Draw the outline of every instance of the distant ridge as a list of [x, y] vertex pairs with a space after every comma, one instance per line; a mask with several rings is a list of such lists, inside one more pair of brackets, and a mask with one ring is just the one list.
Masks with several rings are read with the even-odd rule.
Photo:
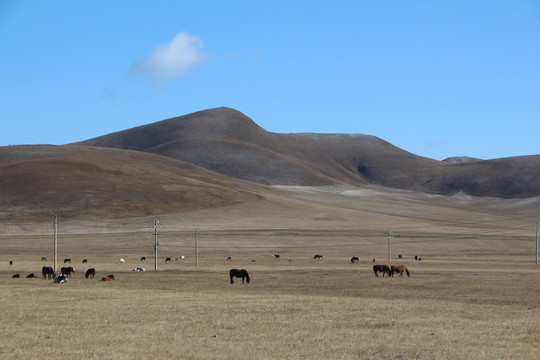
[[77, 143], [79, 145], [116, 148], [149, 152], [192, 163], [198, 166], [232, 177], [262, 184], [275, 185], [322, 185], [345, 184], [356, 185], [369, 183], [396, 188], [439, 194], [465, 193], [469, 195], [508, 198], [522, 198], [540, 195], [540, 155], [490, 160], [480, 160], [463, 157], [438, 161], [414, 155], [373, 136], [358, 134], [313, 134], [309, 133], [287, 134], [271, 133], [258, 126], [255, 122], [237, 110], [223, 107], [198, 112], [102, 136]]
[[481, 161], [481, 159], [474, 158], [465, 156], [460, 156], [462, 157], [450, 157], [443, 160], [442, 159], [443, 162], [452, 163], [463, 163], [468, 162]]

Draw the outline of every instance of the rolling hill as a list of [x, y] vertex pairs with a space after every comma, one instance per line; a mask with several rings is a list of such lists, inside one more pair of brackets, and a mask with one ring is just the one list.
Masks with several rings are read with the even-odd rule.
[[508, 198], [524, 198], [540, 195], [540, 155], [488, 160], [471, 159], [466, 157], [445, 161], [437, 161], [412, 154], [374, 136], [358, 134], [319, 134], [307, 133], [285, 134], [268, 132], [237, 110], [222, 107], [198, 112], [82, 141], [78, 145], [126, 149], [158, 154], [190, 163], [231, 177], [268, 185], [295, 185], [308, 186], [346, 184], [350, 185], [373, 184], [394, 188], [446, 195], [461, 193], [469, 195]]
[[[243, 204], [260, 210], [269, 206], [292, 212], [293, 219], [299, 215], [295, 206], [284, 205], [291, 196], [266, 185], [307, 186], [337, 186], [362, 189], [396, 189], [387, 200], [395, 197], [404, 199], [402, 190], [411, 190], [417, 193], [444, 195], [460, 194], [481, 197], [516, 199], [540, 196], [540, 155], [489, 160], [482, 160], [463, 157], [438, 161], [414, 155], [374, 136], [358, 134], [315, 134], [311, 133], [283, 134], [268, 132], [242, 113], [230, 108], [216, 108], [153, 123], [69, 145], [33, 145], [0, 147], [0, 221], [48, 221], [55, 213], [64, 218], [90, 219], [138, 217], [222, 208]], [[419, 196], [421, 203], [430, 203], [429, 197]], [[269, 207], [268, 213], [276, 215]]]
[[172, 213], [218, 207], [262, 199], [261, 190], [252, 184], [220, 175], [181, 161], [148, 153], [123, 150], [75, 146], [36, 145], [0, 147], [0, 220], [37, 220], [50, 219], [55, 213], [64, 218], [115, 218]]

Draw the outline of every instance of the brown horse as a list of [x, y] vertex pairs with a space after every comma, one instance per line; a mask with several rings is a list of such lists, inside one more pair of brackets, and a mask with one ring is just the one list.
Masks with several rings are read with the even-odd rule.
[[102, 277], [101, 281], [110, 281], [114, 280], [114, 275], [107, 275], [109, 276]]
[[392, 274], [392, 273], [390, 269], [387, 265], [375, 265], [374, 264], [373, 269], [375, 276], [378, 276], [378, 272], [382, 272], [383, 274], [383, 278], [385, 273], [390, 277]]
[[234, 282], [233, 278], [235, 277], [242, 278], [242, 284], [244, 284], [244, 281], [245, 279], [248, 284], [250, 283], [250, 278], [248, 272], [244, 269], [239, 270], [237, 269], [231, 269], [229, 273], [230, 277], [230, 283], [233, 284], [234, 284]]
[[70, 266], [71, 267], [62, 267], [61, 270], [61, 275], [63, 276], [67, 276], [65, 277], [70, 278], [72, 273], [74, 273], [74, 269]]
[[392, 277], [394, 273], [398, 273], [400, 274], [399, 277], [402, 277], [404, 272], [406, 273], [409, 278], [410, 276], [410, 272], [405, 265], [399, 265], [397, 266], [391, 266]]

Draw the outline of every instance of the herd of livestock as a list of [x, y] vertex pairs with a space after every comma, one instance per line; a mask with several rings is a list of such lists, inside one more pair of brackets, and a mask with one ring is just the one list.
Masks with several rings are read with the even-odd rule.
[[[71, 276], [75, 272], [74, 268], [70, 266], [62, 267], [58, 276], [52, 267], [48, 266], [42, 266], [42, 280], [52, 279], [54, 283], [66, 283]], [[375, 276], [378, 277], [380, 272], [384, 278], [384, 276], [393, 277], [395, 273], [402, 277], [404, 273], [408, 276], [410, 276], [410, 270], [404, 265], [391, 266], [385, 265], [373, 265], [373, 271]], [[233, 277], [242, 277], [242, 285], [245, 278], [248, 284], [250, 281], [249, 275], [245, 269], [231, 269], [229, 272], [231, 284], [234, 284]], [[85, 278], [94, 278], [96, 272], [95, 268], [89, 268], [85, 274]], [[114, 280], [114, 274], [101, 277], [101, 281], [109, 281]], [[38, 278], [40, 277], [31, 272], [25, 278]], [[359, 261], [359, 257], [353, 256], [350, 261], [354, 263]], [[141, 267], [137, 267], [131, 270], [134, 271], [145, 271], [145, 269]], [[316, 254], [313, 259], [323, 259], [322, 255]], [[16, 273], [11, 278], [20, 278], [20, 274]], [[63, 263], [72, 263], [71, 259], [67, 258]], [[176, 261], [184, 259], [184, 255], [175, 259]], [[415, 261], [421, 261], [421, 257], [415, 256]], [[280, 254], [274, 254], [276, 259], [280, 258]], [[85, 264], [89, 261], [83, 258], [82, 263]], [[166, 258], [165, 262], [170, 262], [172, 258]], [[233, 259], [230, 255], [226, 260], [229, 261]], [[41, 261], [47, 261], [46, 257], [42, 257]], [[140, 261], [145, 261], [146, 257], [141, 257]], [[125, 259], [120, 259], [120, 263], [125, 263]], [[9, 261], [9, 265], [13, 265], [13, 261]], [[403, 259], [402, 255], [399, 255], [399, 259]], [[374, 258], [372, 262], [376, 262]]]

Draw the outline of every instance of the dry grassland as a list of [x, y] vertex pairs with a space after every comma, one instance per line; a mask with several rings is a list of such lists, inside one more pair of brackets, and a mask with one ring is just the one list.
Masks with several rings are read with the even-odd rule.
[[[540, 357], [540, 272], [529, 255], [514, 250], [524, 246], [513, 241], [515, 248], [507, 254], [492, 247], [495, 243], [480, 242], [477, 249], [490, 248], [489, 252], [476, 251], [471, 254], [446, 254], [436, 245], [426, 248], [422, 262], [413, 261], [414, 253], [408, 253], [403, 260], [394, 259], [393, 264], [405, 263], [411, 271], [411, 277], [375, 277], [371, 269], [374, 253], [386, 264], [384, 249], [374, 248], [373, 254], [360, 253], [354, 247], [350, 234], [334, 232], [312, 241], [307, 233], [295, 233], [296, 240], [286, 248], [278, 233], [259, 235], [268, 238], [260, 247], [240, 246], [246, 242], [237, 232], [220, 231], [218, 237], [224, 240], [221, 249], [216, 239], [212, 246], [202, 247], [198, 268], [187, 243], [173, 250], [159, 250], [158, 272], [153, 272], [153, 254], [146, 253], [146, 264], [139, 261], [141, 251], [138, 247], [106, 254], [102, 249], [110, 246], [89, 235], [82, 241], [71, 244], [70, 253], [76, 272], [68, 284], [54, 284], [48, 280], [24, 278], [30, 272], [39, 273], [43, 264], [52, 265], [52, 258], [46, 263], [40, 261], [42, 250], [49, 249], [38, 237], [20, 238], [13, 242], [3, 241], [0, 262], [0, 277], [2, 320], [0, 354], [1, 359], [137, 359], [141, 358], [180, 359], [532, 359]], [[249, 269], [251, 284], [229, 284], [228, 270], [233, 267]], [[184, 261], [163, 262], [166, 257], [181, 253], [188, 255]], [[267, 246], [274, 241], [281, 246], [281, 259], [273, 258], [273, 248]], [[96, 267], [96, 279], [84, 279], [84, 270]], [[97, 280], [110, 273], [116, 274], [116, 281], [104, 282]], [[232, 261], [226, 261], [231, 245], [237, 245]], [[213, 244], [210, 235], [201, 234], [201, 243]], [[118, 250], [128, 235], [116, 235]], [[148, 271], [136, 273], [130, 270], [142, 264]], [[358, 254], [361, 262], [352, 264], [349, 258]], [[328, 241], [335, 244], [334, 248], [319, 248]], [[314, 253], [323, 253], [324, 259], [313, 260]], [[14, 272], [21, 273], [22, 279], [11, 279]], [[119, 257], [126, 258], [126, 264], [119, 264]], [[88, 258], [89, 264], [81, 264], [82, 258]], [[253, 238], [254, 232], [249, 232], [245, 238]], [[34, 249], [23, 252], [20, 247]]]
[[[534, 229], [539, 199], [511, 200], [440, 197], [401, 191], [331, 189], [322, 194], [319, 188], [266, 196], [266, 200], [222, 208], [159, 216], [165, 228], [159, 230], [158, 272], [153, 272], [153, 232], [150, 218], [96, 222], [61, 222], [58, 239], [59, 259], [72, 258], [76, 272], [68, 284], [54, 284], [49, 280], [24, 278], [29, 272], [40, 274], [42, 265], [52, 265], [52, 224], [4, 224], [0, 226], [0, 306], [2, 316], [0, 359], [373, 359], [540, 359], [540, 267], [534, 264]], [[378, 264], [388, 263], [386, 229], [393, 229], [392, 263], [408, 265], [412, 277], [375, 277], [371, 269], [375, 257]], [[229, 268], [246, 268], [251, 276], [251, 284], [229, 284]], [[194, 227], [199, 230], [199, 267], [194, 267]], [[84, 271], [93, 266], [97, 271], [96, 279], [84, 279]], [[97, 280], [111, 273], [116, 275], [116, 281], [104, 282]], [[165, 257], [187, 256], [185, 260], [165, 263]], [[148, 271], [136, 273], [130, 269], [142, 265]], [[357, 264], [350, 263], [352, 255], [361, 258]], [[11, 279], [13, 273], [20, 273], [23, 278]], [[322, 260], [313, 260], [315, 254], [324, 255]], [[145, 264], [138, 261], [142, 255], [147, 257]], [[422, 261], [414, 261], [414, 255], [422, 256]], [[47, 263], [39, 261], [43, 255], [48, 257]]]

